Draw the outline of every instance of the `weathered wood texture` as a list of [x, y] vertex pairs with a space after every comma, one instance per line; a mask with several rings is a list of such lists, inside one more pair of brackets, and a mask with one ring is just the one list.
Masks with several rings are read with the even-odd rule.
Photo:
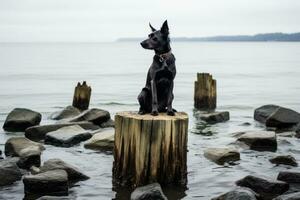
[[115, 187], [120, 186], [128, 186], [133, 188], [150, 183], [157, 182], [163, 185], [171, 184], [185, 186], [187, 182], [187, 150], [188, 128], [188, 114], [181, 112], [177, 112], [175, 116], [169, 116], [164, 113], [161, 113], [157, 116], [153, 116], [149, 114], [144, 115], [140, 115], [135, 112], [120, 112], [115, 115], [115, 140], [114, 153], [113, 176], [113, 182]]
[[75, 88], [73, 100], [73, 104], [72, 105], [77, 108], [81, 110], [87, 110], [89, 106], [91, 94], [91, 87], [86, 84], [86, 81], [84, 81], [82, 85], [79, 81]]
[[195, 81], [194, 100], [194, 107], [198, 109], [214, 109], [216, 108], [217, 100], [216, 79], [215, 81], [212, 76], [208, 73], [197, 73], [197, 81]]

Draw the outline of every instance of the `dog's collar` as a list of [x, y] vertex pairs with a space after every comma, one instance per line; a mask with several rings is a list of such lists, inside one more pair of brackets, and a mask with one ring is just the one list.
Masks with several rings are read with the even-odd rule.
[[170, 56], [171, 58], [172, 52], [171, 50], [167, 52], [162, 54], [156, 54], [156, 56], [158, 56], [160, 62], [162, 62], [166, 61]]

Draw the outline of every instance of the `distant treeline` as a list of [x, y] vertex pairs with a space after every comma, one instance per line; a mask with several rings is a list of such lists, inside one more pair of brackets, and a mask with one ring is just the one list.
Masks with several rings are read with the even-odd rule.
[[[234, 41], [245, 41], [249, 42], [254, 41], [252, 42], [259, 41], [282, 41], [299, 42], [300, 40], [300, 32], [298, 33], [293, 33], [289, 34], [285, 33], [270, 33], [251, 35], [243, 35], [223, 36], [203, 37], [173, 37], [172, 40], [173, 41], [196, 42], [200, 42], [219, 41], [229, 41], [227, 42]], [[116, 41], [122, 42], [139, 41], [140, 41], [144, 39], [145, 38], [121, 38]]]

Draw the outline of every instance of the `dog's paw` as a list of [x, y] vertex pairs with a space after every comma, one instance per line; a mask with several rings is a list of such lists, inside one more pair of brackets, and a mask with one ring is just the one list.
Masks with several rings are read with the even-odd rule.
[[146, 113], [146, 112], [142, 110], [143, 111], [139, 111], [138, 114], [143, 115]]
[[151, 113], [151, 115], [156, 116], [158, 115], [158, 111], [157, 110], [153, 110]]
[[172, 116], [176, 115], [175, 114], [175, 113], [172, 109], [171, 111], [167, 111], [167, 115]]

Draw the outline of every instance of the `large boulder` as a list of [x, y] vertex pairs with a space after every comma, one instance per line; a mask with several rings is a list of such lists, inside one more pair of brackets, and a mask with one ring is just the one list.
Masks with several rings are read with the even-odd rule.
[[50, 116], [51, 119], [56, 120], [60, 120], [70, 118], [72, 118], [77, 116], [82, 113], [81, 112], [79, 109], [72, 106], [67, 106], [67, 107], [60, 111], [58, 111], [54, 113]]
[[39, 194], [42, 195], [68, 195], [68, 176], [66, 171], [62, 170], [51, 170], [53, 171], [49, 171], [42, 173], [34, 175], [25, 175], [23, 179], [25, 195]]
[[282, 107], [279, 108], [267, 118], [266, 122], [266, 126], [269, 127], [274, 127], [278, 129], [279, 129], [291, 128], [296, 125], [300, 122], [300, 113], [290, 109]]
[[92, 109], [90, 109], [83, 112], [78, 116], [71, 119], [70, 118], [70, 122], [74, 122], [87, 121], [91, 122], [97, 125], [101, 126], [101, 124], [110, 120], [110, 113], [108, 111], [100, 109], [94, 108]]
[[80, 171], [80, 170], [76, 168], [76, 167], [69, 164], [60, 159], [50, 159], [45, 162], [44, 163], [44, 164], [40, 169], [39, 173], [41, 173], [53, 170], [59, 169], [64, 170], [67, 172], [68, 176], [68, 180], [73, 182], [81, 180], [85, 180], [89, 179], [89, 177], [81, 172]]
[[0, 160], [0, 186], [10, 185], [11, 184], [19, 180], [21, 180], [22, 176], [22, 172], [21, 171], [17, 165], [15, 160], [10, 158], [6, 158], [8, 159]]
[[277, 149], [277, 143], [276, 136], [275, 132], [271, 131], [251, 131], [247, 132], [244, 132], [239, 136], [237, 140], [244, 143], [249, 146], [250, 149], [260, 151], [276, 151]]
[[283, 181], [289, 183], [295, 183], [300, 184], [300, 172], [299, 172], [283, 171], [279, 173], [277, 179], [278, 180]]
[[254, 115], [254, 119], [262, 123], [265, 123], [268, 117], [272, 115], [280, 106], [269, 104], [271, 105], [265, 105], [260, 107], [256, 109], [255, 108]]
[[276, 198], [272, 200], [300, 200], [300, 192], [295, 192], [297, 193], [293, 193], [279, 196]]
[[204, 156], [208, 159], [220, 165], [223, 165], [224, 163], [228, 163], [240, 160], [240, 154], [236, 149], [232, 148], [209, 148], [204, 151]]
[[89, 148], [89, 149], [109, 151], [113, 150], [114, 146], [114, 134], [115, 130], [113, 129], [106, 129], [108, 130], [101, 131], [94, 134], [84, 145], [85, 148]]
[[240, 187], [231, 191], [219, 196], [219, 197], [214, 198], [211, 200], [257, 200], [256, 195], [253, 191], [247, 188], [240, 188]]
[[74, 122], [72, 123], [65, 123], [46, 125], [38, 126], [34, 126], [27, 129], [26, 129], [25, 133], [25, 137], [29, 138], [31, 140], [35, 141], [39, 141], [44, 140], [47, 133], [50, 132], [55, 131], [61, 128], [71, 126], [77, 125], [86, 130], [96, 130], [100, 128], [100, 127], [90, 122]]
[[52, 132], [47, 133], [44, 141], [46, 145], [47, 144], [50, 144], [55, 146], [66, 147], [70, 147], [80, 143], [81, 142], [90, 139], [92, 136], [92, 134], [88, 131], [82, 128], [78, 125], [73, 125], [75, 126], [70, 126], [64, 127]]
[[261, 196], [263, 199], [270, 200], [286, 192], [289, 188], [289, 184], [281, 181], [271, 181], [253, 176], [249, 175], [241, 179], [236, 182], [236, 185], [249, 188]]
[[230, 115], [228, 111], [223, 111], [225, 112], [214, 112], [202, 114], [199, 115], [200, 119], [210, 124], [212, 124], [228, 121], [230, 119]]
[[5, 131], [16, 132], [22, 132], [26, 130], [26, 128], [37, 125], [40, 123], [42, 117], [40, 113], [28, 109], [22, 108], [16, 108], [10, 112], [7, 117], [4, 123], [3, 128]]
[[148, 185], [136, 188], [132, 193], [130, 199], [133, 200], [167, 200], [167, 198], [163, 193], [161, 187], [158, 183], [153, 183]]
[[5, 155], [8, 156], [16, 157], [20, 157], [20, 159], [18, 163], [18, 166], [28, 169], [33, 165], [36, 166], [40, 166], [41, 160], [41, 154], [43, 150], [45, 150], [44, 146], [38, 143], [32, 141], [24, 137], [13, 137], [9, 139], [8, 139], [5, 144]]
[[282, 164], [285, 165], [298, 166], [298, 164], [296, 160], [293, 156], [289, 155], [281, 155], [277, 156], [273, 158], [272, 157], [269, 161], [274, 164], [278, 165]]

